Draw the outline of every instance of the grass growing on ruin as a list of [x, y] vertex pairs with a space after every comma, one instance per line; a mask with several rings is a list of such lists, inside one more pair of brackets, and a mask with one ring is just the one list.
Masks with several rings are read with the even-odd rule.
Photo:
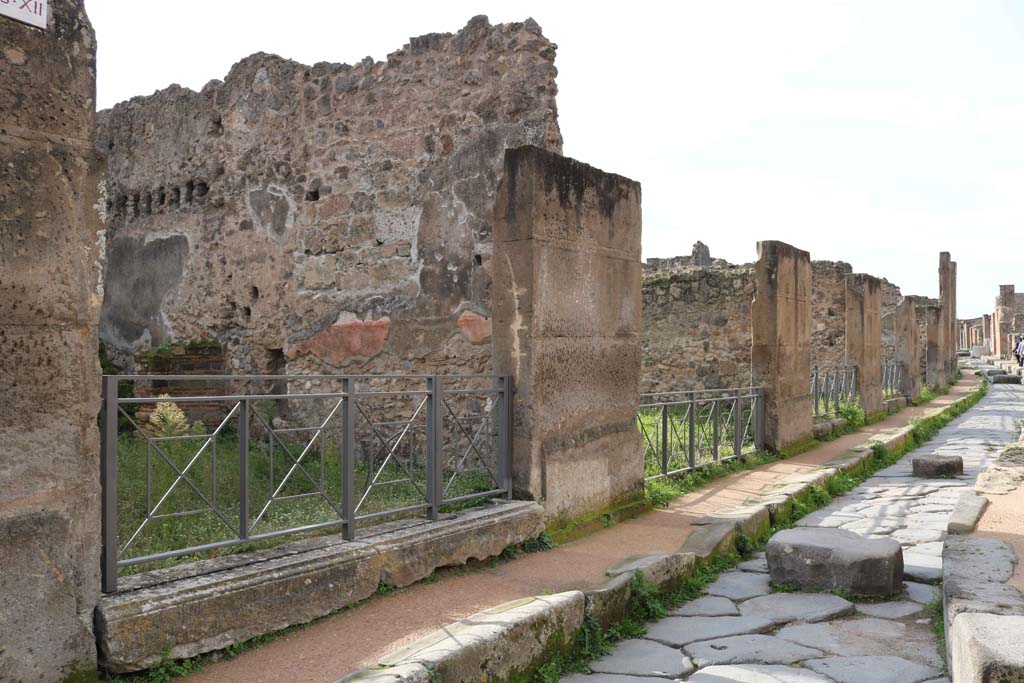
[[[171, 490], [178, 473], [139, 435], [125, 432], [118, 437], [118, 539], [123, 548], [149, 514], [151, 519], [127, 549], [126, 558], [237, 538], [239, 523], [239, 437], [237, 433], [220, 434], [188, 471], [188, 481], [181, 481]], [[251, 534], [296, 528], [340, 518], [341, 482], [338, 448], [332, 444], [309, 453], [298, 466], [279, 444], [271, 447], [266, 442], [249, 444], [249, 486], [250, 524], [255, 520], [288, 471], [292, 473], [277, 495], [282, 498], [271, 503]], [[373, 514], [425, 502], [426, 470], [422, 464], [375, 463], [359, 462], [355, 468], [355, 493], [358, 501], [377, 477], [376, 482], [357, 514]], [[217, 556], [266, 548], [298, 538], [295, 534], [122, 568], [122, 575]], [[453, 478], [453, 470], [445, 472], [445, 482], [451, 481], [445, 495], [452, 498], [497, 488], [487, 471], [464, 472]], [[203, 441], [202, 437], [158, 442], [161, 449], [178, 470], [183, 472]], [[306, 441], [304, 432], [291, 441], [282, 435], [296, 459]], [[486, 499], [475, 499], [442, 506], [446, 512], [481, 504]], [[356, 529], [365, 529], [388, 517], [360, 522]], [[339, 533], [340, 525], [317, 533]]]
[[[701, 566], [676, 590], [660, 591], [637, 571], [632, 584], [633, 593], [626, 619], [604, 630], [591, 619], [587, 619], [577, 635], [574, 649], [568, 653], [558, 655], [541, 666], [532, 677], [531, 683], [556, 683], [565, 675], [576, 672], [591, 673], [590, 663], [609, 653], [616, 642], [626, 639], [641, 637], [646, 633], [646, 623], [663, 617], [678, 605], [701, 596], [706, 588], [722, 571], [731, 568], [763, 547], [769, 538], [781, 529], [792, 527], [798, 519], [829, 504], [834, 498], [849, 492], [881, 470], [894, 464], [907, 452], [918, 447], [933, 437], [939, 430], [978, 402], [987, 393], [987, 382], [983, 383], [963, 400], [921, 420], [913, 421], [909, 437], [900, 448], [888, 449], [878, 441], [872, 444], [873, 455], [856, 472], [838, 472], [824, 486], [811, 485], [804, 494], [792, 498], [792, 513], [784, 523], [774, 525], [760, 538], [738, 537], [734, 551], [716, 558]], [[945, 663], [944, 626], [941, 611], [941, 600], [929, 607], [932, 628], [936, 635]], [[647, 483], [665, 486], [667, 480], [661, 479]]]
[[[719, 435], [718, 460], [735, 457], [735, 426], [731, 413], [732, 405], [728, 402], [721, 402], [716, 416], [711, 402], [697, 401], [688, 405], [678, 405], [642, 407], [638, 412], [637, 424], [643, 438], [645, 477], [657, 476], [662, 473], [663, 451], [668, 448], [668, 471], [683, 469], [689, 466], [688, 456], [691, 433], [689, 414], [690, 406], [695, 406], [694, 421], [692, 432], [695, 454], [695, 466], [702, 466], [716, 461], [714, 450], [714, 438], [716, 421]], [[740, 423], [743, 433], [741, 451], [753, 451], [753, 436], [752, 409], [748, 401], [744, 401]]]

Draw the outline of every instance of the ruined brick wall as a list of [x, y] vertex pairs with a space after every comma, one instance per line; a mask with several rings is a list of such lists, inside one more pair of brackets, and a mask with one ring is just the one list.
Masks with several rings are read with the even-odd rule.
[[176, 86], [126, 102], [100, 114], [97, 147], [108, 155], [108, 260], [101, 334], [114, 359], [127, 367], [134, 352], [167, 342], [212, 337], [223, 343], [231, 372], [268, 372], [285, 355], [287, 372], [482, 372], [490, 369], [491, 214], [505, 148], [530, 144], [561, 152], [555, 97], [554, 47], [533, 21], [493, 26], [479, 16], [458, 33], [421, 35], [382, 62], [303, 65], [268, 54], [255, 54], [236, 64], [225, 78], [195, 92]]
[[641, 392], [726, 388], [749, 385], [751, 350], [751, 302], [754, 296], [755, 270], [748, 266], [690, 267], [663, 270], [645, 274], [643, 281], [643, 357], [641, 383]]
[[881, 279], [881, 357], [884, 362], [892, 362], [896, 353], [896, 309], [903, 298], [899, 287], [885, 279]]
[[846, 303], [845, 280], [846, 275], [852, 273], [851, 265], [844, 262], [822, 261], [812, 261], [812, 310], [811, 367], [827, 368], [846, 364]]

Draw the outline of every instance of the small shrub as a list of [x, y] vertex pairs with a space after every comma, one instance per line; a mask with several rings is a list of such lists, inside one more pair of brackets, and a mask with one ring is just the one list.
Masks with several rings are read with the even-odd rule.
[[[175, 403], [168, 401], [158, 401], [153, 412], [149, 416], [148, 421], [150, 426], [158, 436], [178, 436], [189, 432], [189, 424], [183, 410]], [[166, 393], [157, 398], [171, 398]]]

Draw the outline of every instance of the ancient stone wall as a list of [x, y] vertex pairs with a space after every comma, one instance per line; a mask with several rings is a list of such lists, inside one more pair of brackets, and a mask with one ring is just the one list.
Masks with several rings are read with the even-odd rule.
[[96, 199], [102, 166], [93, 148], [95, 97], [95, 37], [81, 0], [50, 0], [46, 29], [34, 28], [0, 15], [0, 344], [5, 351], [0, 356], [0, 440], [0, 597], [0, 679], [11, 681], [93, 680], [96, 666], [93, 614], [100, 590], [100, 511], [97, 419], [100, 383], [97, 336], [101, 290], [102, 226]]
[[232, 372], [481, 372], [490, 370], [490, 298], [493, 204], [505, 148], [531, 143], [556, 152], [562, 149], [555, 103], [555, 48], [533, 21], [493, 26], [478, 16], [458, 33], [420, 36], [382, 62], [303, 65], [268, 54], [252, 54], [198, 93], [176, 86], [120, 104], [101, 114], [96, 145], [108, 156], [109, 265], [100, 333], [115, 360], [128, 367], [135, 351], [171, 341], [213, 337], [223, 345]]
[[899, 287], [883, 278], [881, 282], [880, 296], [881, 334], [881, 357], [884, 362], [892, 362], [895, 357], [898, 342], [897, 335], [897, 308], [903, 298]]
[[509, 150], [505, 157], [505, 172], [497, 193], [495, 216], [494, 354], [496, 372], [513, 376], [516, 388], [513, 434], [513, 483], [517, 495], [543, 501], [548, 516], [581, 516], [634, 500], [643, 496], [643, 462], [636, 420], [639, 393], [641, 312], [641, 197], [640, 184], [532, 146]]
[[843, 262], [823, 261], [812, 261], [812, 316], [811, 365], [822, 369], [847, 364], [845, 339], [846, 325], [845, 279], [847, 274], [852, 273], [851, 265]]
[[751, 344], [750, 320], [755, 278], [754, 268], [744, 266], [704, 267], [690, 266], [649, 272], [643, 278], [643, 360], [641, 386], [642, 392], [729, 388], [749, 385]]

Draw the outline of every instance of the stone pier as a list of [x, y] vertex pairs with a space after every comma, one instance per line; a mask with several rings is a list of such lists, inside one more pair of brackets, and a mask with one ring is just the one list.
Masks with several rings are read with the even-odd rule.
[[915, 301], [911, 297], [905, 297], [897, 307], [895, 318], [895, 333], [896, 343], [894, 361], [903, 365], [902, 378], [900, 390], [902, 394], [910, 399], [916, 399], [921, 393], [921, 375], [919, 365], [919, 333]]
[[847, 328], [846, 341], [849, 357], [857, 369], [857, 387], [863, 412], [869, 416], [882, 411], [881, 356], [881, 326], [880, 309], [881, 283], [878, 278], [857, 272], [846, 277]]
[[811, 438], [813, 422], [812, 398], [809, 385], [811, 348], [811, 265], [809, 253], [778, 241], [758, 242], [758, 260], [756, 264], [756, 292], [752, 307], [752, 380], [755, 385], [763, 385], [765, 389], [763, 446], [776, 451]]
[[919, 323], [925, 330], [925, 343], [924, 354], [925, 358], [924, 379], [925, 386], [933, 391], [941, 389], [944, 385], [943, 366], [940, 350], [941, 318], [941, 306], [929, 303], [917, 306], [917, 312]]
[[581, 516], [634, 500], [643, 495], [643, 465], [636, 415], [639, 395], [641, 299], [641, 191], [638, 183], [530, 145], [507, 150], [495, 206], [493, 311], [494, 371], [513, 376], [517, 392], [515, 401], [513, 478], [516, 495], [542, 501], [549, 516]]
[[99, 408], [98, 324], [101, 274], [97, 188], [101, 165], [93, 149], [95, 98], [95, 37], [81, 0], [50, 0], [47, 28], [34, 28], [0, 15], [0, 226], [0, 409], [0, 440], [4, 451], [0, 472], [0, 677], [10, 681], [55, 681], [96, 671], [96, 644], [93, 634], [93, 612], [99, 596], [100, 519], [97, 415]]

